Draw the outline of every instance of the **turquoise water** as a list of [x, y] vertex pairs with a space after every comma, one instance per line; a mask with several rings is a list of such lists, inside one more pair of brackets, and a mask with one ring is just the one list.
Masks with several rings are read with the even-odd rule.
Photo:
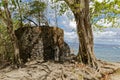
[[120, 45], [110, 45], [100, 44], [96, 44], [94, 49], [96, 57], [99, 59], [107, 61], [118, 62], [120, 62]]
[[[95, 44], [94, 47], [95, 54], [97, 58], [105, 61], [119, 62], [120, 62], [120, 45], [116, 45], [104, 44]], [[74, 43], [72, 43], [68, 44], [71, 46], [72, 49], [73, 47], [75, 54], [77, 54], [78, 46], [78, 44]]]

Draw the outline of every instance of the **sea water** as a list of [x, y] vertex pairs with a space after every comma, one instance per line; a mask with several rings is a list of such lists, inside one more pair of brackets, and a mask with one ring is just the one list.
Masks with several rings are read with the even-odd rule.
[[120, 45], [116, 45], [104, 44], [95, 44], [94, 47], [95, 54], [97, 58], [102, 60], [116, 62], [120, 62]]
[[[106, 61], [116, 62], [120, 62], [120, 45], [116, 45], [106, 44], [95, 44], [94, 47], [95, 57], [96, 55], [97, 59], [98, 59]], [[79, 53], [78, 52], [78, 44], [76, 43], [71, 43], [69, 44], [72, 49], [73, 49], [75, 54]]]

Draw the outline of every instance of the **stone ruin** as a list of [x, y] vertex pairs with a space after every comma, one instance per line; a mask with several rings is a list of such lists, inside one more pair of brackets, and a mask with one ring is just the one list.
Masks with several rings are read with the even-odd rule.
[[24, 63], [27, 62], [28, 59], [38, 59], [47, 61], [48, 60], [54, 60], [55, 58], [55, 53], [58, 51], [55, 51], [55, 47], [58, 47], [59, 50], [58, 55], [59, 53], [59, 58], [63, 59], [62, 60], [66, 57], [70, 55], [70, 49], [68, 45], [64, 40], [64, 31], [61, 29], [57, 27], [44, 27], [40, 26], [42, 27], [27, 27], [19, 28], [19, 29], [15, 31], [16, 35], [17, 36], [20, 49], [20, 56]]

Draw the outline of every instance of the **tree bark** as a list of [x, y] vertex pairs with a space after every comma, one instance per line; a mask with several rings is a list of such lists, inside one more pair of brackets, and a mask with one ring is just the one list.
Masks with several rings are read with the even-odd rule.
[[7, 27], [7, 31], [9, 35], [13, 45], [14, 49], [14, 64], [20, 65], [21, 63], [20, 57], [19, 54], [19, 48], [18, 41], [13, 28], [13, 22], [12, 21], [10, 12], [8, 8], [8, 0], [4, 0], [4, 5], [5, 15], [4, 22], [5, 22]]
[[[74, 0], [74, 4], [80, 4], [79, 7], [74, 6], [74, 10], [73, 8], [71, 9], [75, 17], [76, 22], [77, 26], [77, 32], [79, 39], [79, 49], [78, 56], [78, 60], [84, 63], [85, 64], [95, 68], [99, 67], [98, 66], [96, 58], [94, 54], [94, 49], [93, 51], [94, 47], [93, 38], [92, 28], [90, 22], [89, 6], [89, 0]], [[73, 4], [70, 5], [70, 2], [69, 4], [70, 8]]]
[[19, 13], [20, 19], [20, 27], [23, 27], [23, 22], [22, 24], [23, 19], [22, 16], [21, 9], [20, 5], [19, 0], [16, 0], [16, 2], [18, 6]]
[[41, 12], [38, 12], [38, 18], [39, 16], [38, 20], [39, 28], [41, 25]]

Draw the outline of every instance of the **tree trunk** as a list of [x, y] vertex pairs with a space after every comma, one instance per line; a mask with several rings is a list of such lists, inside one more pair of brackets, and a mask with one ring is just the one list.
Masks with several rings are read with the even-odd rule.
[[19, 13], [20, 19], [20, 27], [24, 27], [23, 26], [22, 20], [23, 22], [22, 16], [21, 9], [20, 5], [19, 0], [16, 0], [16, 2], [18, 6]]
[[41, 25], [41, 14], [42, 13], [38, 12], [38, 17], [39, 15], [38, 22], [40, 28]]
[[79, 39], [79, 49], [78, 56], [78, 60], [83, 62], [83, 63], [95, 68], [97, 68], [97, 63], [96, 56], [95, 58], [93, 47], [94, 49], [93, 37], [92, 28], [90, 22], [89, 6], [89, 5], [89, 0], [79, 0], [75, 2], [78, 4], [83, 5], [82, 8], [83, 6], [82, 10], [81, 7], [77, 10], [76, 8], [77, 11], [73, 11], [77, 25], [77, 31]]
[[14, 64], [20, 65], [21, 63], [20, 57], [19, 54], [19, 48], [18, 41], [13, 28], [13, 22], [12, 21], [10, 12], [8, 8], [8, 0], [5, 0], [4, 3], [5, 17], [4, 22], [5, 22], [7, 27], [7, 31], [9, 35], [13, 45], [14, 49]]

